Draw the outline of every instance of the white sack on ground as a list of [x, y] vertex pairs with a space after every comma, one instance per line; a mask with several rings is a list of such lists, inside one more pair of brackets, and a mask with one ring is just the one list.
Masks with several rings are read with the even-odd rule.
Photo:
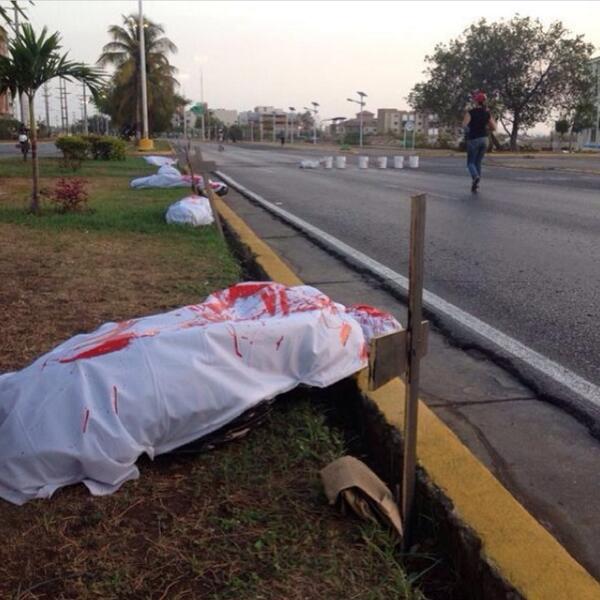
[[201, 196], [189, 196], [169, 206], [165, 216], [167, 224], [182, 224], [194, 226], [210, 225], [214, 219], [209, 200]]
[[302, 384], [324, 387], [346, 377], [367, 366], [367, 342], [372, 331], [395, 331], [400, 327], [393, 317], [364, 307], [347, 309], [308, 285], [288, 288], [276, 283], [242, 283], [209, 296], [203, 303], [152, 316], [116, 323], [106, 323], [93, 333], [74, 336], [21, 371], [0, 376], [0, 497], [19, 505], [33, 498], [46, 498], [63, 486], [83, 482], [96, 495], [113, 493], [126, 481], [139, 477], [135, 461], [143, 452], [152, 457], [172, 450], [221, 428], [255, 405]]
[[144, 160], [149, 164], [154, 166], [173, 165], [178, 161], [174, 158], [166, 156], [154, 155], [150, 156], [143, 156]]
[[[173, 167], [162, 166], [156, 174], [134, 179], [130, 182], [130, 187], [134, 189], [169, 188], [190, 188], [192, 181], [191, 176], [181, 174]], [[210, 185], [214, 192], [221, 196], [225, 195], [228, 191], [228, 187], [225, 183], [210, 180]], [[194, 182], [201, 187], [204, 186], [203, 178], [195, 174]], [[164, 171], [163, 169], [173, 169]]]
[[310, 169], [319, 168], [320, 164], [320, 161], [316, 160], [310, 160], [304, 159], [306, 160], [302, 160], [300, 164], [300, 168], [306, 169]]
[[177, 168], [170, 164], [166, 164], [159, 167], [157, 174], [160, 175], [164, 175], [176, 177], [181, 177], [181, 172]]

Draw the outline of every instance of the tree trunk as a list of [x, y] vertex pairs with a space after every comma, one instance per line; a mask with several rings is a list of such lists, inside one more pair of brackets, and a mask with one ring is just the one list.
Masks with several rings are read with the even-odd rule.
[[511, 151], [517, 151], [518, 149], [517, 141], [518, 139], [519, 122], [515, 114], [515, 116], [510, 136], [510, 147]]
[[30, 209], [32, 213], [37, 214], [39, 213], [39, 168], [37, 152], [37, 131], [34, 108], [34, 94], [29, 97], [29, 113], [31, 136], [32, 173], [32, 181], [33, 185]]

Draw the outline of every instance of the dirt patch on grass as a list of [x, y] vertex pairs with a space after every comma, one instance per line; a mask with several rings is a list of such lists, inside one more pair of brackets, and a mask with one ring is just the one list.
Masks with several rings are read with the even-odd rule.
[[62, 490], [50, 501], [34, 501], [20, 508], [0, 503], [4, 542], [0, 547], [0, 596], [4, 598], [37, 599], [64, 598], [175, 599], [192, 598], [228, 600], [377, 599], [422, 598], [410, 590], [410, 585], [394, 556], [394, 541], [377, 527], [362, 527], [355, 521], [348, 521], [327, 505], [318, 477], [318, 470], [343, 451], [339, 437], [324, 424], [322, 415], [307, 401], [290, 398], [270, 414], [267, 424], [244, 439], [211, 452], [189, 457], [162, 456], [153, 463], [141, 461], [141, 477], [112, 496], [93, 498], [80, 486]]
[[0, 264], [0, 329], [2, 336], [0, 347], [0, 371], [19, 369], [61, 341], [77, 333], [93, 330], [104, 322], [141, 316], [201, 301], [213, 290], [234, 283], [237, 279], [237, 273], [215, 245], [193, 246], [190, 239], [174, 235], [159, 236], [128, 233], [103, 233], [72, 230], [37, 229], [0, 223], [0, 252], [3, 258]]

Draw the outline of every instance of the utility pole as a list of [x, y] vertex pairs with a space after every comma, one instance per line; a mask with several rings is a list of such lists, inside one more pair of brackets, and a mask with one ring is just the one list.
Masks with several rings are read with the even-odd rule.
[[[28, 126], [28, 112], [25, 106], [26, 99], [23, 93], [17, 94], [18, 98], [20, 119], [21, 123]], [[15, 38], [19, 33], [19, 11], [17, 6], [15, 3], [14, 8], [14, 28]]]
[[295, 107], [290, 106], [289, 109], [291, 113], [290, 118], [291, 123], [290, 130], [290, 143], [292, 143], [293, 145], [294, 139], [294, 123], [295, 111], [296, 111]]
[[275, 110], [273, 111], [272, 128], [273, 128], [272, 133], [272, 140], [275, 144], [276, 140], [276, 112]]
[[200, 67], [200, 75], [201, 97], [201, 102], [203, 109], [201, 115], [201, 135], [202, 141], [206, 141], [205, 122], [205, 115], [206, 107], [204, 103], [204, 96], [203, 75], [203, 71]]
[[146, 68], [145, 39], [143, 11], [142, 4], [142, 0], [138, 0], [139, 15], [138, 16], [140, 59], [142, 98], [142, 118], [143, 122], [142, 137], [139, 143], [140, 150], [151, 150], [153, 147], [153, 142], [149, 138], [148, 115], [147, 87]]
[[82, 99], [83, 107], [82, 105], [83, 125], [83, 131], [85, 135], [88, 135], [88, 128], [87, 109], [86, 86], [84, 82], [82, 83], [83, 91]]
[[63, 78], [59, 78], [59, 98], [61, 121], [61, 129], [64, 135], [68, 135], [69, 131], [68, 108], [68, 102], [67, 98], [68, 94], [67, 89], [66, 82]]
[[46, 125], [48, 132], [48, 136], [50, 136], [51, 128], [50, 120], [49, 101], [50, 94], [49, 89], [48, 83], [46, 82], [43, 87], [43, 93], [45, 105], [45, 119]]

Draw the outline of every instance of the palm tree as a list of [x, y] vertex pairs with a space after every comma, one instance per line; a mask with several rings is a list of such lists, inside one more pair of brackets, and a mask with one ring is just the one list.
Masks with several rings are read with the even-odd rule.
[[[112, 83], [112, 98], [114, 118], [122, 123], [136, 122], [139, 135], [139, 126], [141, 122], [141, 95], [139, 22], [135, 15], [126, 16], [122, 14], [123, 26], [112, 25], [108, 31], [113, 40], [105, 45], [98, 62], [102, 66], [111, 65], [117, 67]], [[175, 89], [178, 83], [175, 78], [176, 68], [170, 64], [167, 55], [178, 51], [174, 43], [164, 36], [164, 27], [144, 18], [148, 103], [149, 115], [152, 116], [165, 101], [167, 97], [171, 98], [175, 93]]]
[[77, 80], [85, 83], [95, 95], [103, 81], [102, 71], [80, 63], [68, 60], [67, 54], [61, 55], [60, 34], [56, 32], [49, 36], [45, 26], [38, 37], [30, 24], [26, 23], [19, 30], [16, 37], [10, 42], [7, 56], [0, 57], [0, 93], [10, 91], [14, 98], [17, 94], [25, 94], [29, 101], [29, 119], [31, 131], [32, 174], [33, 186], [30, 210], [35, 213], [39, 213], [39, 167], [37, 155], [37, 133], [34, 106], [35, 95], [38, 89], [49, 80], [60, 77], [68, 81]]

